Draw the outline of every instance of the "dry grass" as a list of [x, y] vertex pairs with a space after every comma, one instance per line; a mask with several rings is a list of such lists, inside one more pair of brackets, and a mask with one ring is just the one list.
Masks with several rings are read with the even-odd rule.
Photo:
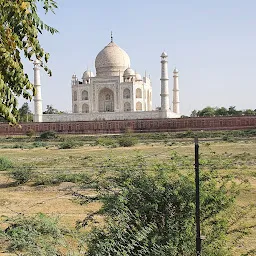
[[[60, 172], [78, 172], [85, 171], [89, 173], [93, 171], [94, 168], [114, 159], [120, 163], [138, 154], [142, 154], [145, 158], [148, 164], [155, 161], [156, 157], [159, 160], [168, 161], [172, 152], [175, 151], [182, 155], [188, 156], [193, 169], [193, 164], [194, 146], [192, 142], [188, 142], [180, 142], [170, 146], [160, 143], [144, 145], [140, 145], [130, 148], [116, 148], [96, 147], [86, 146], [74, 149], [61, 150], [54, 147], [50, 148], [20, 149], [0, 149], [0, 155], [9, 159], [17, 166], [30, 166], [37, 172], [47, 173]], [[72, 192], [80, 189], [76, 184], [69, 182], [62, 183], [54, 186], [36, 186], [29, 184], [14, 186], [11, 179], [7, 178], [6, 172], [0, 172], [0, 216], [13, 216], [20, 213], [29, 215], [41, 212], [60, 217], [61, 222], [70, 228], [74, 228], [77, 220], [82, 220], [91, 212], [99, 209], [100, 205], [96, 203], [91, 203], [87, 205], [81, 205], [73, 201]], [[230, 243], [232, 243], [234, 255], [240, 255], [251, 249], [255, 248], [256, 240], [256, 223], [255, 219], [256, 211], [255, 201], [256, 197], [256, 169], [255, 165], [256, 155], [256, 145], [255, 141], [242, 141], [234, 143], [220, 142], [201, 143], [200, 147], [201, 157], [210, 157], [218, 155], [225, 156], [226, 158], [236, 162], [235, 168], [223, 168], [223, 174], [231, 173], [235, 175], [238, 180], [247, 179], [249, 183], [248, 187], [243, 189], [237, 200], [237, 207], [247, 207], [251, 205], [250, 213], [238, 222], [234, 228], [242, 228], [247, 227], [248, 233], [242, 240], [235, 241], [236, 234], [230, 234]], [[239, 158], [244, 153], [250, 153], [244, 160]], [[85, 192], [89, 194], [94, 194], [94, 191], [89, 190]]]

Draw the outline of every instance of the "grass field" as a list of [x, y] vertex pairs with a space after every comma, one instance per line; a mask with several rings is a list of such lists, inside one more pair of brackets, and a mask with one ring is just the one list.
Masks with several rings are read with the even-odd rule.
[[[0, 204], [1, 228], [5, 227], [3, 220], [8, 217], [20, 214], [31, 215], [42, 212], [52, 216], [59, 216], [62, 224], [69, 228], [75, 228], [77, 220], [83, 220], [86, 216], [100, 207], [100, 203], [92, 203], [85, 205], [81, 205], [75, 201], [74, 193], [82, 193], [88, 195], [95, 195], [95, 191], [81, 186], [82, 180], [91, 175], [98, 175], [102, 169], [110, 173], [113, 166], [123, 165], [137, 156], [143, 157], [149, 166], [157, 161], [163, 162], [170, 161], [176, 157], [180, 163], [180, 167], [186, 171], [193, 171], [193, 165], [194, 147], [192, 139], [165, 139], [159, 140], [138, 138], [137, 145], [130, 147], [119, 147], [114, 143], [106, 146], [102, 143], [95, 143], [96, 138], [89, 140], [82, 136], [71, 136], [46, 141], [42, 143], [32, 138], [17, 137], [9, 138], [1, 137], [0, 142], [0, 156], [11, 161], [15, 168], [21, 168], [32, 170], [35, 176], [23, 184], [17, 184], [8, 174], [9, 170], [1, 170], [0, 175]], [[201, 169], [210, 167], [217, 170], [221, 175], [232, 174], [237, 183], [245, 182], [236, 201], [237, 210], [241, 216], [240, 220], [233, 224], [229, 233], [229, 243], [232, 247], [233, 255], [256, 255], [256, 250], [256, 163], [256, 140], [239, 138], [233, 142], [221, 141], [200, 141], [200, 149]], [[65, 141], [84, 141], [74, 148], [60, 149], [59, 145]], [[0, 255], [8, 255], [1, 251]]]

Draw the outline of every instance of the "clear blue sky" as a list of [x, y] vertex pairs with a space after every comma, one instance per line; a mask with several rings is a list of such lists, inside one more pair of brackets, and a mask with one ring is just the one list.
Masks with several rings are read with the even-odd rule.
[[[172, 71], [175, 66], [180, 70], [180, 90], [181, 110], [183, 114], [188, 114], [194, 109], [201, 109], [206, 106], [227, 106], [234, 105], [239, 109], [256, 108], [255, 100], [256, 96], [256, 1], [252, 0], [205, 0], [181, 0], [177, 1], [169, 0], [136, 0], [123, 1], [117, 0], [96, 0], [92, 1], [78, 0], [69, 1], [57, 0], [59, 7], [55, 15], [41, 16], [45, 21], [59, 30], [59, 34], [55, 35], [44, 34], [41, 38], [42, 45], [51, 55], [49, 65], [53, 72], [53, 77], [49, 78], [46, 74], [42, 74], [43, 110], [48, 103], [60, 110], [71, 110], [71, 77], [74, 72], [80, 79], [87, 66], [95, 73], [94, 62], [96, 55], [110, 42], [110, 31], [113, 31], [115, 42], [128, 53], [131, 59], [131, 67], [143, 75], [146, 69], [151, 76], [153, 89], [153, 107], [160, 106], [160, 54], [164, 49], [169, 55], [170, 92], [172, 88]], [[31, 78], [33, 73], [31, 64], [26, 64], [25, 68]]]

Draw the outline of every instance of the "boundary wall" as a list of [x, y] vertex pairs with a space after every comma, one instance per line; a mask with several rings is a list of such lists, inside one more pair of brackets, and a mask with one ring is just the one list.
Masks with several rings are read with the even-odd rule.
[[97, 134], [118, 133], [122, 133], [128, 129], [135, 132], [173, 132], [191, 130], [191, 131], [202, 130], [228, 130], [251, 129], [256, 129], [256, 116], [240, 116], [238, 117], [200, 117], [157, 119], [130, 120], [86, 121], [62, 122], [25, 123], [15, 126], [11, 126], [7, 123], [0, 123], [0, 135], [21, 135], [26, 134], [26, 132], [32, 129], [37, 134], [47, 131], [54, 131], [58, 133], [69, 134]]

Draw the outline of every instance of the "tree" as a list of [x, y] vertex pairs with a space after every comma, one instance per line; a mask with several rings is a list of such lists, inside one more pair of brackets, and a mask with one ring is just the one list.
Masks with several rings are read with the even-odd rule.
[[227, 116], [229, 114], [227, 109], [224, 107], [219, 107], [221, 108], [216, 108], [215, 112], [215, 116]]
[[24, 122], [29, 122], [33, 121], [33, 115], [30, 109], [29, 110], [29, 106], [27, 102], [26, 103], [25, 102], [19, 110], [19, 121]]
[[215, 108], [209, 106], [199, 111], [198, 112], [198, 116], [214, 116], [215, 114]]
[[232, 116], [233, 116], [237, 115], [238, 111], [237, 111], [235, 106], [230, 106], [228, 110], [228, 114]]
[[34, 59], [40, 59], [41, 65], [48, 74], [52, 75], [46, 64], [49, 58], [49, 54], [45, 52], [40, 43], [37, 35], [45, 30], [53, 34], [57, 32], [57, 30], [45, 24], [38, 15], [37, 10], [38, 3], [39, 5], [40, 3], [47, 14], [50, 10], [52, 13], [57, 6], [55, 0], [31, 0], [27, 1], [21, 0], [0, 0], [0, 115], [13, 124], [17, 123], [17, 119], [19, 112], [17, 108], [18, 106], [18, 102], [17, 98], [20, 96], [30, 101], [36, 93], [35, 88], [29, 80], [28, 76], [24, 71], [21, 56], [22, 55], [31, 62]]
[[247, 109], [243, 111], [244, 116], [245, 115], [250, 115], [248, 116], [255, 115], [256, 115], [256, 112], [254, 110], [250, 109]]
[[190, 117], [197, 117], [198, 115], [198, 111], [197, 110], [193, 110], [191, 113]]
[[47, 110], [42, 113], [45, 114], [56, 114], [61, 113], [56, 109], [54, 109], [52, 105], [47, 105], [46, 109]]

